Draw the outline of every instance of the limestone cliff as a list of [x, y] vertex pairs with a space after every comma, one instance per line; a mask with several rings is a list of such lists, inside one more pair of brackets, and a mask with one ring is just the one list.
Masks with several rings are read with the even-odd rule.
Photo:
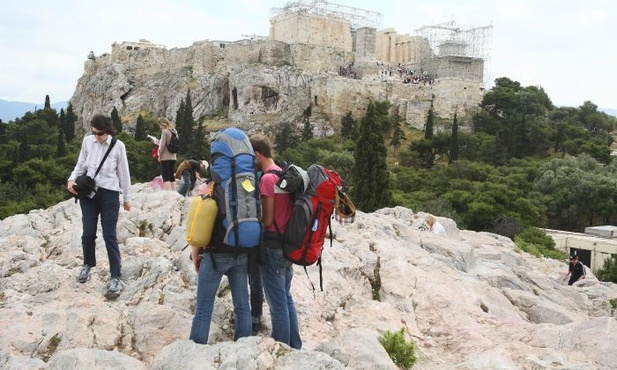
[[358, 212], [355, 224], [341, 225], [333, 221], [334, 245], [326, 244], [323, 257], [324, 291], [311, 289], [311, 281], [318, 286], [318, 267], [308, 266], [308, 277], [302, 268], [296, 266], [292, 287], [304, 345], [299, 352], [271, 339], [267, 304], [264, 310], [266, 328], [257, 335], [233, 342], [232, 303], [226, 280], [222, 281], [216, 301], [208, 345], [197, 345], [187, 340], [196, 299], [196, 275], [184, 246], [184, 230], [189, 199], [169, 191], [154, 191], [146, 184], [133, 185], [133, 209], [119, 213], [118, 234], [122, 256], [124, 291], [116, 301], [107, 301], [102, 297], [110, 278], [103, 237], [97, 239], [97, 262], [90, 281], [81, 285], [75, 278], [82, 264], [80, 206], [69, 199], [45, 210], [38, 210], [0, 220], [0, 369], [68, 370], [73, 369], [342, 369], [397, 369], [377, 340], [385, 330], [396, 331], [404, 327], [417, 346], [418, 361], [414, 369], [617, 369], [617, 313], [609, 301], [617, 299], [617, 284], [600, 282], [592, 275], [570, 287], [560, 282], [567, 269], [567, 262], [537, 258], [517, 250], [511, 240], [492, 234], [460, 230], [452, 220], [440, 218], [449, 236], [434, 235], [420, 229], [426, 214], [399, 207], [368, 213]]
[[[190, 47], [169, 49], [148, 42], [113, 44], [111, 52], [87, 60], [84, 64], [84, 72], [70, 101], [82, 127], [86, 127], [94, 113], [109, 114], [115, 106], [127, 126], [134, 124], [138, 114], [147, 111], [174, 118], [181, 101], [190, 89], [195, 118], [207, 116], [222, 116], [241, 128], [256, 127], [267, 132], [278, 123], [289, 122], [300, 125], [308, 118], [313, 124], [318, 135], [326, 134], [339, 125], [341, 117], [350, 111], [356, 119], [362, 118], [369, 100], [388, 100], [410, 126], [423, 128], [431, 97], [435, 96], [435, 111], [441, 117], [451, 117], [456, 110], [464, 124], [464, 117], [475, 110], [483, 95], [482, 83], [453, 78], [438, 79], [434, 85], [406, 85], [396, 76], [380, 76], [380, 68], [373, 62], [354, 62], [354, 54], [335, 48], [304, 44], [291, 44], [268, 40], [249, 40], [227, 43], [207, 41], [196, 42]], [[340, 67], [352, 63], [361, 78], [355, 79], [338, 75]]]

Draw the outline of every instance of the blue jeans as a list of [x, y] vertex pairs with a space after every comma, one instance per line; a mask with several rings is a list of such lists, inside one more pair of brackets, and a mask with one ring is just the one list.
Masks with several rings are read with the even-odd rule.
[[284, 258], [282, 249], [265, 248], [266, 260], [264, 265], [260, 266], [261, 270], [262, 280], [267, 302], [270, 310], [272, 329], [272, 336], [275, 340], [286, 344], [295, 349], [301, 349], [302, 345], [302, 341], [300, 337], [298, 321], [297, 315], [293, 299], [290, 292], [292, 277], [293, 279], [293, 267], [290, 261]]
[[187, 195], [189, 191], [193, 189], [195, 185], [195, 181], [193, 181], [191, 177], [191, 173], [188, 169], [182, 173], [182, 181], [183, 179], [182, 185], [178, 191], [179, 195], [185, 196]]
[[204, 253], [200, 266], [197, 283], [197, 301], [189, 339], [200, 344], [207, 344], [215, 299], [220, 282], [223, 275], [227, 276], [231, 290], [235, 320], [235, 331], [234, 340], [251, 335], [251, 319], [249, 301], [247, 277], [248, 259], [247, 254], [235, 255], [231, 253]]
[[112, 278], [121, 277], [121, 257], [117, 240], [117, 234], [116, 229], [119, 216], [120, 207], [119, 192], [108, 190], [100, 187], [93, 198], [84, 198], [80, 200], [80, 206], [82, 213], [82, 247], [84, 260], [84, 264], [92, 267], [96, 266], [95, 245], [96, 235], [99, 216], [100, 215], [102, 230], [108, 256], [111, 276]]

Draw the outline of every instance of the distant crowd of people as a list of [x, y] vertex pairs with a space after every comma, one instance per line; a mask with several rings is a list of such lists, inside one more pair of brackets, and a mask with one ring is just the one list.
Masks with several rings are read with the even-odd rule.
[[349, 63], [349, 64], [342, 66], [339, 67], [339, 76], [354, 78], [354, 79], [358, 78], [358, 73], [355, 71], [353, 62]]

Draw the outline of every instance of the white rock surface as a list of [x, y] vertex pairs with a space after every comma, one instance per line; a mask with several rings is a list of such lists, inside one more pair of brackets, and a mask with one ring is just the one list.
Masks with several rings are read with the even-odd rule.
[[453, 220], [440, 219], [448, 231], [448, 238], [418, 230], [426, 214], [398, 207], [367, 214], [360, 212], [352, 225], [333, 224], [334, 240], [332, 248], [327, 240], [323, 257], [324, 292], [319, 290], [318, 267], [308, 267], [308, 277], [299, 266], [295, 271], [293, 287], [304, 345], [300, 352], [269, 339], [269, 317], [264, 334], [233, 342], [232, 308], [230, 295], [223, 282], [215, 307], [209, 346], [197, 345], [188, 340], [196, 291], [196, 277], [184, 246], [184, 224], [189, 201], [173, 192], [153, 191], [145, 184], [135, 184], [133, 210], [121, 212], [118, 228], [123, 262], [124, 291], [117, 301], [105, 301], [103, 294], [109, 281], [108, 263], [102, 236], [97, 239], [97, 265], [89, 282], [80, 285], [75, 278], [82, 263], [80, 239], [81, 226], [79, 205], [70, 200], [49, 208], [11, 217], [0, 222], [0, 368], [5, 369], [346, 369], [397, 369], [379, 343], [383, 331], [405, 328], [417, 346], [418, 361], [414, 369], [617, 369], [617, 315], [608, 300], [617, 299], [617, 286], [591, 276], [570, 288], [559, 281], [567, 270], [566, 262], [537, 258], [518, 251], [509, 239], [492, 234], [458, 230]]

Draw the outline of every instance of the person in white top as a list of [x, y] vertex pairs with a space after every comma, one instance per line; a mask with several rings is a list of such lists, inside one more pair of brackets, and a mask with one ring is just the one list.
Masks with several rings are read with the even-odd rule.
[[113, 299], [118, 297], [122, 289], [120, 280], [121, 272], [121, 259], [116, 230], [120, 209], [120, 192], [123, 198], [123, 208], [128, 211], [131, 209], [130, 184], [131, 185], [129, 166], [124, 143], [117, 139], [110, 151], [99, 172], [95, 174], [105, 154], [112, 144], [112, 135], [116, 132], [111, 118], [98, 114], [93, 117], [91, 124], [91, 135], [86, 136], [83, 140], [78, 159], [74, 169], [68, 179], [67, 189], [71, 194], [76, 194], [74, 187], [76, 178], [85, 173], [95, 180], [95, 190], [88, 196], [79, 200], [82, 213], [82, 236], [83, 266], [77, 278], [80, 283], [84, 283], [89, 280], [91, 268], [96, 266], [95, 247], [98, 220], [100, 216], [103, 235], [109, 260], [111, 277], [109, 288], [105, 294], [106, 298]]
[[438, 222], [434, 216], [429, 214], [426, 218], [426, 222], [428, 226], [430, 232], [434, 233], [435, 234], [447, 236], [447, 232], [442, 224]]

